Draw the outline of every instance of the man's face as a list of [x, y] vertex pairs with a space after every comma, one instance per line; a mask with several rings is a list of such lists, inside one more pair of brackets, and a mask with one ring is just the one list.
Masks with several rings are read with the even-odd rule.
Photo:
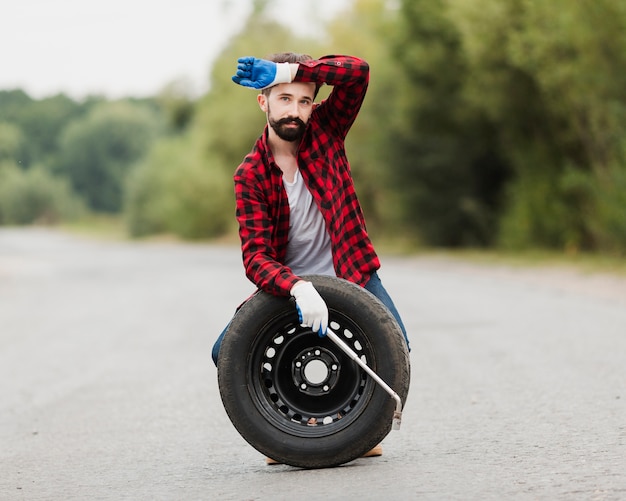
[[259, 104], [261, 108], [267, 115], [268, 122], [279, 138], [290, 142], [299, 141], [302, 137], [313, 109], [313, 102], [316, 84], [301, 82], [278, 84], [270, 90], [269, 96], [259, 94]]

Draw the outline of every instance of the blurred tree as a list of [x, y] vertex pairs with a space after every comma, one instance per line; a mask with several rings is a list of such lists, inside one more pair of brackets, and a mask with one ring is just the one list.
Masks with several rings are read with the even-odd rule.
[[23, 90], [17, 89], [12, 90], [0, 90], [0, 115], [4, 120], [13, 122], [19, 117], [21, 109], [31, 104], [33, 100]]
[[[552, 1], [530, 0], [478, 0], [471, 2], [451, 0], [451, 16], [462, 33], [471, 72], [466, 85], [466, 95], [475, 107], [481, 108], [498, 124], [497, 135], [515, 171], [515, 179], [509, 188], [510, 204], [503, 221], [501, 241], [508, 246], [520, 247], [537, 245], [571, 249], [594, 249], [607, 244], [613, 234], [625, 240], [626, 226], [618, 231], [614, 222], [622, 220], [617, 213], [623, 213], [622, 197], [605, 197], [615, 183], [623, 187], [624, 150], [623, 130], [626, 125], [626, 75], [618, 69], [626, 67], [626, 4], [609, 0]], [[607, 227], [602, 218], [607, 218], [613, 222]]]
[[[528, 231], [529, 241], [541, 242], [545, 245], [553, 245], [565, 237], [567, 213], [561, 198], [556, 195], [558, 181], [552, 168], [559, 158], [558, 148], [555, 143], [557, 124], [546, 111], [544, 98], [533, 74], [511, 61], [510, 52], [511, 40], [523, 31], [522, 18], [525, 0], [477, 0], [470, 2], [450, 0], [448, 15], [461, 35], [467, 69], [463, 92], [467, 105], [485, 115], [494, 125], [492, 132], [515, 177], [506, 187], [506, 205], [498, 214], [501, 224], [499, 241], [510, 247], [520, 235]], [[537, 221], [532, 230], [528, 224], [530, 220]]]
[[195, 101], [192, 96], [189, 82], [183, 79], [174, 81], [165, 86], [158, 95], [156, 99], [159, 105], [165, 114], [168, 126], [176, 133], [183, 132], [192, 120], [195, 108]]
[[10, 91], [0, 91], [0, 117], [4, 122], [13, 124], [20, 129], [24, 140], [15, 158], [21, 167], [27, 167], [34, 163], [49, 163], [53, 157], [57, 153], [59, 134], [67, 124], [83, 115], [98, 100], [95, 98], [89, 99], [82, 103], [78, 103], [62, 94], [38, 100], [34, 100], [21, 90], [14, 90]]
[[20, 166], [25, 167], [29, 165], [32, 158], [36, 156], [37, 147], [30, 147], [31, 143], [22, 140], [25, 136], [22, 126], [22, 111], [29, 108], [33, 101], [26, 93], [20, 90], [0, 91], [0, 119], [4, 125], [3, 131], [0, 132], [0, 142], [2, 142], [2, 156], [7, 159], [9, 158], [16, 161]]
[[547, 3], [535, 0], [525, 2], [521, 30], [512, 37], [510, 48], [511, 62], [533, 75], [544, 98], [546, 112], [555, 126], [554, 141], [560, 158], [549, 167], [558, 177], [556, 195], [566, 208], [566, 217], [562, 219], [568, 227], [565, 237], [556, 245], [573, 250], [581, 249], [614, 248], [621, 241], [622, 252], [626, 252], [626, 228], [624, 214], [623, 196], [611, 197], [616, 187], [625, 190], [624, 178], [626, 142], [622, 133], [626, 127], [626, 65], [626, 4], [607, 0], [581, 0], [577, 2], [558, 0]]
[[67, 180], [59, 179], [52, 176], [43, 168], [35, 166], [27, 170], [20, 169], [14, 162], [0, 161], [0, 224], [7, 225], [42, 223], [49, 224], [78, 217], [84, 212], [84, 204], [72, 191]]
[[136, 162], [145, 154], [162, 125], [157, 115], [146, 106], [121, 101], [117, 102], [104, 103], [94, 108], [86, 117], [74, 121], [63, 131], [60, 143], [61, 149], [54, 170], [58, 173], [68, 177], [76, 191], [85, 197], [89, 207], [97, 211], [118, 212], [121, 208], [125, 178], [132, 164]]
[[22, 111], [20, 121], [22, 129], [28, 140], [31, 159], [32, 163], [40, 162], [47, 163], [51, 160], [51, 156], [57, 152], [59, 136], [64, 127], [72, 121], [82, 116], [89, 108], [91, 104], [82, 105], [62, 94], [35, 101]]
[[395, 186], [406, 220], [427, 244], [442, 246], [490, 245], [497, 235], [497, 216], [502, 203], [502, 194], [509, 172], [493, 134], [495, 125], [478, 109], [465, 100], [464, 85], [468, 75], [461, 34], [448, 15], [448, 2], [444, 0], [406, 0], [401, 2], [397, 30], [393, 39], [393, 52], [396, 65], [395, 92], [389, 94], [389, 116], [386, 120], [388, 163], [394, 166]]
[[127, 182], [125, 213], [131, 236], [142, 236], [157, 233], [172, 233], [184, 238], [190, 239], [221, 235], [232, 226], [232, 189], [230, 176], [223, 172], [212, 168], [213, 162], [206, 156], [198, 157], [201, 152], [191, 144], [189, 137], [175, 137], [161, 140], [152, 147], [148, 156], [134, 168]]
[[17, 126], [13, 124], [5, 122], [0, 122], [0, 161], [12, 160], [19, 161], [20, 153], [23, 148], [24, 138], [21, 129]]

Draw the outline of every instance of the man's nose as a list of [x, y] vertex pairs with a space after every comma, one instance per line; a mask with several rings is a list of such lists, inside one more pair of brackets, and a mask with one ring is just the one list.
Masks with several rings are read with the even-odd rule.
[[293, 101], [291, 104], [290, 110], [290, 114], [295, 117], [299, 117], [300, 115], [300, 103], [296, 101]]

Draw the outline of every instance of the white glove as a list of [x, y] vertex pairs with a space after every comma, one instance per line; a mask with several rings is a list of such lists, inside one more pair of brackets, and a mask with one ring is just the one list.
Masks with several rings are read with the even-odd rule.
[[328, 310], [326, 304], [311, 282], [305, 281], [299, 281], [291, 289], [290, 294], [295, 298], [300, 320], [302, 326], [309, 327], [321, 337], [325, 337], [328, 324]]

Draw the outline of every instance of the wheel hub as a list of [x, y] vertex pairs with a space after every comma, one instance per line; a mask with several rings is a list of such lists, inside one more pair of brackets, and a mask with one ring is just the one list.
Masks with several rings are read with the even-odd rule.
[[336, 356], [330, 351], [322, 347], [313, 347], [301, 351], [294, 359], [292, 363], [292, 376], [294, 384], [298, 387], [299, 391], [305, 394], [314, 396], [326, 394], [332, 390], [337, 383], [340, 373], [340, 363]]

